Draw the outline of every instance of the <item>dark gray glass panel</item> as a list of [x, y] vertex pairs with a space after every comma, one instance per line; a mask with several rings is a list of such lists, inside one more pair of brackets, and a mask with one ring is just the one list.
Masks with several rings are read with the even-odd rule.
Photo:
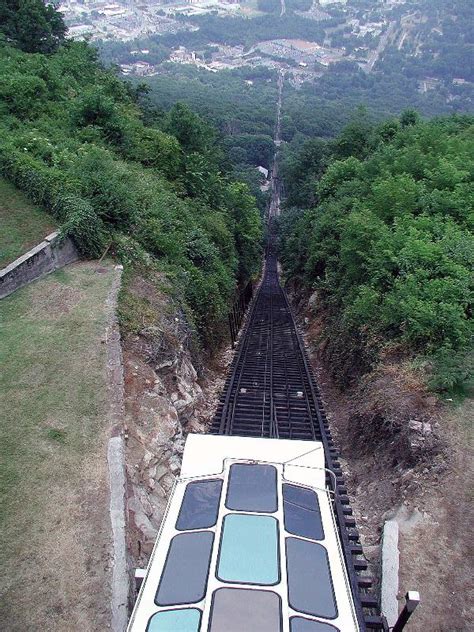
[[207, 528], [215, 525], [217, 520], [218, 510], [221, 491], [223, 482], [219, 478], [214, 480], [198, 481], [192, 482], [187, 485], [176, 525], [176, 530], [186, 530]]
[[212, 602], [209, 632], [281, 632], [282, 628], [281, 601], [278, 594], [268, 591], [226, 588], [215, 591]]
[[294, 609], [303, 613], [331, 619], [337, 617], [337, 612], [329, 566], [327, 551], [320, 544], [294, 538], [286, 538], [289, 602]]
[[205, 593], [214, 534], [206, 531], [202, 532], [179, 534], [171, 540], [170, 547], [155, 599], [155, 604], [163, 606], [176, 604], [195, 603], [201, 600]]
[[285, 528], [289, 533], [316, 540], [320, 540], [324, 539], [324, 533], [317, 494], [314, 491], [290, 484], [283, 484], [283, 491], [284, 521]]
[[277, 474], [276, 470], [273, 466], [265, 465], [257, 465], [235, 464], [230, 467], [230, 475], [226, 501], [226, 505], [229, 509], [260, 512], [275, 512], [277, 509]]
[[299, 617], [294, 617], [290, 619], [290, 632], [340, 632], [339, 629], [329, 624], [323, 623], [317, 621], [313, 621]]

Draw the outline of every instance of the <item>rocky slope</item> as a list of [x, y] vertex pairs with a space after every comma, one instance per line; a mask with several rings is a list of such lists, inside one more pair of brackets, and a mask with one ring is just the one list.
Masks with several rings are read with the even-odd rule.
[[223, 382], [223, 367], [230, 359], [230, 351], [221, 356], [223, 366], [204, 371], [201, 364], [201, 355], [193, 348], [193, 337], [185, 317], [173, 300], [159, 290], [154, 282], [136, 275], [126, 286], [127, 296], [142, 305], [147, 305], [142, 325], [123, 335], [123, 349], [125, 384], [125, 428], [127, 472], [128, 476], [129, 548], [134, 566], [145, 566], [153, 546], [175, 477], [179, 473], [186, 434], [190, 432], [204, 432], [213, 414]]

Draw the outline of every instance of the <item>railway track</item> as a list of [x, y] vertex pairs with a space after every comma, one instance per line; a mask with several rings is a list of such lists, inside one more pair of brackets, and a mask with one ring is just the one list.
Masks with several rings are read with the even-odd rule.
[[217, 434], [321, 441], [324, 445], [328, 484], [334, 490], [334, 509], [360, 629], [385, 629], [379, 611], [377, 598], [371, 594], [372, 578], [365, 572], [367, 568], [339, 462], [320, 394], [285, 292], [279, 282], [276, 253], [270, 244], [267, 254], [263, 280], [250, 305], [246, 320], [237, 345], [236, 352], [211, 429], [212, 433]]

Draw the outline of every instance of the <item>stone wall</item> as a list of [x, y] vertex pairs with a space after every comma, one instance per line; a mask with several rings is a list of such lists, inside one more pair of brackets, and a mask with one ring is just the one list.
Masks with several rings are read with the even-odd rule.
[[17, 259], [5, 268], [0, 271], [0, 298], [7, 296], [19, 288], [42, 276], [73, 262], [79, 259], [79, 255], [71, 239], [67, 238], [61, 240], [57, 231], [46, 237], [44, 241], [39, 244]]

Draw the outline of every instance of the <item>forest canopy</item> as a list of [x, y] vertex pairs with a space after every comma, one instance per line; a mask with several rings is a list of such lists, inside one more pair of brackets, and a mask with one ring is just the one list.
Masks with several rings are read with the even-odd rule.
[[317, 291], [321, 306], [328, 312], [327, 333], [335, 352], [344, 366], [339, 365], [343, 379], [350, 379], [352, 370], [368, 370], [387, 349], [427, 360], [432, 387], [440, 389], [452, 387], [463, 382], [471, 371], [473, 334], [474, 204], [472, 181], [474, 174], [474, 117], [456, 116], [424, 122], [411, 110], [398, 119], [389, 120], [378, 126], [370, 126], [364, 117], [354, 120], [334, 142], [326, 144], [314, 141], [304, 144], [297, 154], [287, 158], [286, 175], [291, 202], [296, 205], [312, 205], [308, 210], [290, 209], [282, 217], [281, 257], [287, 278], [302, 282], [308, 289]]

